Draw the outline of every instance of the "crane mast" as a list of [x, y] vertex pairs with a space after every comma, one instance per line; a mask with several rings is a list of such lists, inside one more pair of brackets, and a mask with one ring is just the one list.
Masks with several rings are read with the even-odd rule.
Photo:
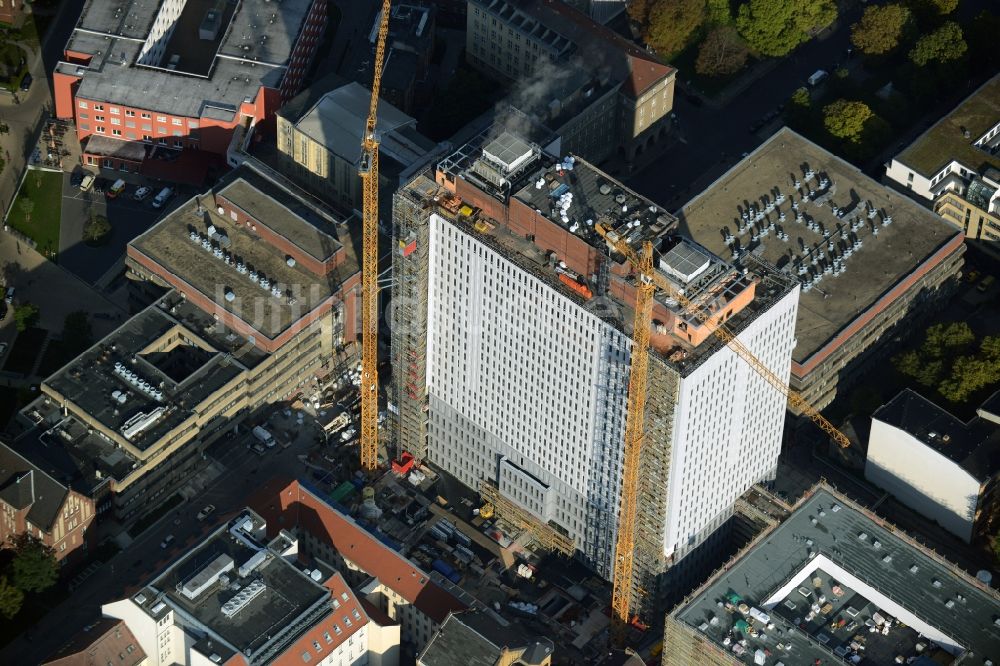
[[371, 472], [377, 468], [378, 448], [378, 345], [378, 287], [377, 282], [378, 268], [379, 138], [376, 132], [378, 104], [390, 9], [390, 0], [383, 0], [374, 61], [373, 80], [369, 110], [361, 146], [362, 150], [359, 168], [363, 192], [362, 309], [362, 367], [360, 387], [361, 395], [361, 418], [360, 463], [363, 470]]
[[645, 241], [641, 255], [605, 223], [597, 223], [595, 229], [615, 251], [623, 255], [636, 271], [639, 282], [637, 290], [633, 331], [619, 524], [615, 548], [613, 580], [611, 640], [619, 647], [623, 647], [629, 621], [635, 539], [635, 522], [637, 499], [637, 484], [643, 435], [647, 372], [653, 295], [657, 288], [679, 303], [686, 313], [696, 318], [701, 324], [713, 326], [712, 333], [773, 387], [783, 394], [791, 405], [797, 408], [844, 448], [850, 447], [850, 440], [807, 401], [772, 371], [736, 338], [735, 334], [720, 322], [711, 321], [712, 315], [693, 303], [676, 289], [666, 277], [653, 270], [651, 242]]
[[652, 245], [648, 240], [644, 243], [642, 255], [636, 258], [638, 263], [634, 265], [638, 272], [639, 278], [634, 316], [629, 385], [627, 400], [627, 413], [618, 534], [614, 554], [612, 613], [612, 638], [616, 645], [623, 645], [630, 615], [631, 582], [633, 577], [634, 539], [637, 504], [637, 489], [639, 462], [644, 436], [644, 414], [647, 384], [648, 354], [652, 303], [655, 286], [648, 276], [652, 274]]

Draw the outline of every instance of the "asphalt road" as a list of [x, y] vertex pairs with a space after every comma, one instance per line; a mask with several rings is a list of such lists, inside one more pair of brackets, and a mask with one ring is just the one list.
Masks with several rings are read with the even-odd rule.
[[[743, 153], [753, 151], [770, 133], [767, 128], [755, 134], [749, 131], [750, 125], [786, 102], [794, 90], [804, 85], [808, 77], [818, 69], [832, 70], [836, 63], [851, 65], [847, 58], [849, 44], [849, 27], [860, 16], [860, 9], [854, 8], [842, 14], [833, 30], [806, 44], [725, 104], [716, 107], [708, 104], [694, 105], [679, 91], [675, 94], [674, 109], [677, 117], [675, 134], [677, 142], [665, 150], [663, 155], [626, 180], [627, 184], [638, 192], [675, 210], [709, 185], [740, 159]], [[683, 71], [679, 76], [683, 85]]]

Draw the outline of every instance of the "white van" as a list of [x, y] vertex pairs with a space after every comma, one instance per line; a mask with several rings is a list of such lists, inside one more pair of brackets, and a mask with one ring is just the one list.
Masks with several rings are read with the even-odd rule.
[[80, 183], [79, 188], [82, 191], [87, 191], [94, 185], [95, 178], [92, 174], [86, 174]]
[[152, 201], [152, 206], [155, 208], [162, 208], [169, 200], [173, 194], [173, 190], [169, 187], [164, 187]]
[[828, 77], [828, 72], [822, 69], [819, 69], [811, 75], [808, 79], [808, 84], [814, 87], [820, 84], [824, 80]]

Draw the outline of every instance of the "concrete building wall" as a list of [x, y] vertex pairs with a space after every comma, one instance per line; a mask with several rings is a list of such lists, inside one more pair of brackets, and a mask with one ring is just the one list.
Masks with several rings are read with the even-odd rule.
[[957, 463], [901, 429], [873, 418], [868, 447], [865, 478], [892, 494], [901, 502], [967, 542], [971, 542], [976, 515], [980, 502], [981, 483]]
[[[697, 545], [730, 517], [735, 500], [756, 482], [773, 478], [781, 446], [786, 404], [785, 396], [774, 388], [745, 361], [727, 347], [711, 355], [693, 373], [681, 380], [672, 446], [671, 469], [663, 545], [664, 555], [678, 557]], [[738, 335], [738, 339], [778, 378], [789, 377], [799, 292], [797, 287], [755, 319]]]
[[483, 478], [497, 482], [501, 492], [542, 518], [562, 525], [602, 573], [610, 564], [620, 485], [620, 459], [623, 443], [630, 339], [446, 220], [433, 214], [430, 219], [430, 236], [426, 389], [429, 396], [428, 459], [475, 489]]

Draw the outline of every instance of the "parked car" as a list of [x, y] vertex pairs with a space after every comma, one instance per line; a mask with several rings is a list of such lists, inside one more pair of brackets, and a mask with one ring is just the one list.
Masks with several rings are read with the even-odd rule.
[[15, 287], [9, 287], [6, 289], [4, 301], [9, 305], [13, 304], [13, 300], [15, 295]]
[[0, 342], [0, 356], [2, 356], [6, 351], [8, 347], [8, 343], [6, 342]]
[[161, 549], [165, 549], [169, 547], [173, 543], [175, 539], [174, 535], [170, 534], [163, 539], [160, 545]]
[[977, 287], [977, 291], [981, 293], [985, 293], [992, 285], [995, 281], [995, 277], [991, 275], [984, 278]]
[[164, 187], [157, 195], [152, 202], [152, 206], [157, 209], [163, 207], [172, 197], [174, 193], [173, 189], [169, 187]]
[[817, 86], [825, 80], [828, 76], [828, 71], [821, 69], [819, 69], [810, 76], [807, 81], [809, 85], [814, 87]]
[[81, 191], [87, 191], [93, 186], [95, 182], [95, 176], [88, 174], [83, 177], [78, 186]]
[[84, 172], [80, 171], [75, 171], [71, 173], [70, 182], [71, 186], [76, 187], [80, 186], [84, 178]]
[[197, 515], [197, 519], [202, 522], [208, 516], [215, 511], [214, 505], [210, 504], [202, 508]]
[[137, 189], [133, 196], [136, 201], [142, 201], [151, 193], [152, 189], [147, 186], [142, 186]]
[[30, 73], [26, 73], [21, 82], [20, 87], [21, 92], [27, 92], [30, 88], [33, 81], [32, 77]]
[[103, 194], [107, 190], [109, 183], [108, 179], [104, 178], [97, 178], [94, 182], [93, 191], [98, 194]]
[[117, 179], [111, 187], [111, 188], [107, 190], [107, 197], [110, 199], [114, 199], [121, 195], [125, 192], [127, 186], [126, 182], [122, 179]]

